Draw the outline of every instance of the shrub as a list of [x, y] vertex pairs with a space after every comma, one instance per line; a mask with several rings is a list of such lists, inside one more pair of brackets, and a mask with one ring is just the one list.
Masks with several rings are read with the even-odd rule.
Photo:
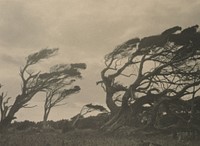
[[30, 121], [26, 120], [21, 122], [17, 122], [15, 121], [12, 125], [12, 127], [18, 130], [25, 130], [32, 127], [36, 127], [36, 123], [32, 121]]
[[71, 122], [69, 122], [68, 120], [63, 123], [65, 124], [62, 124], [62, 133], [64, 133], [74, 130], [74, 128], [72, 126]]
[[109, 115], [104, 113], [102, 114], [100, 114], [96, 116], [92, 116], [81, 119], [77, 122], [76, 127], [80, 129], [98, 129], [104, 124], [108, 121], [109, 117]]

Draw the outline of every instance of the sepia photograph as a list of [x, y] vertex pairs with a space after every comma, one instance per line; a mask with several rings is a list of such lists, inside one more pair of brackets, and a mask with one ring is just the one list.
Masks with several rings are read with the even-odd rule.
[[200, 146], [200, 140], [200, 9], [200, 0], [170, 0], [166, 1], [160, 0], [0, 0], [0, 146]]

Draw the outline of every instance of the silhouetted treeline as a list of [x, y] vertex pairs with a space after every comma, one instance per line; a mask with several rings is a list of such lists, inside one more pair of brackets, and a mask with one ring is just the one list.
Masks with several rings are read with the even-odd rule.
[[[100, 114], [96, 116], [92, 116], [80, 119], [77, 123], [76, 127], [74, 128], [81, 129], [97, 129], [99, 128], [109, 120], [109, 115], [107, 114]], [[19, 131], [29, 130], [34, 131], [34, 129], [38, 131], [43, 129], [43, 123], [42, 121], [38, 122], [31, 121], [27, 120], [18, 122], [16, 121], [11, 124], [11, 129]], [[61, 130], [62, 132], [66, 132], [70, 131], [74, 129], [72, 126], [73, 120], [62, 119], [64, 120], [55, 121], [51, 120], [47, 121], [48, 129]]]

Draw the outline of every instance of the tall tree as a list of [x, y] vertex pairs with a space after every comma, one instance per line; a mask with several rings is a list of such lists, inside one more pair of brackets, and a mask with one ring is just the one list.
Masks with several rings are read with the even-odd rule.
[[78, 93], [79, 92], [81, 88], [78, 86], [74, 86], [69, 88], [70, 85], [71, 87], [74, 81], [75, 83], [76, 79], [81, 79], [82, 77], [80, 71], [82, 69], [86, 69], [86, 65], [82, 63], [78, 63], [76, 64], [68, 64], [62, 65], [64, 64], [57, 65], [51, 68], [51, 72], [54, 72], [61, 71], [65, 72], [64, 76], [62, 76], [62, 80], [60, 80], [56, 82], [50, 86], [45, 90], [46, 94], [46, 97], [44, 107], [44, 115], [43, 117], [44, 127], [46, 126], [46, 122], [48, 118], [50, 112], [53, 107], [64, 105], [63, 101], [72, 94]]
[[53, 86], [53, 85], [58, 83], [67, 78], [67, 76], [72, 75], [77, 72], [74, 71], [76, 70], [63, 70], [65, 69], [56, 70], [55, 71], [56, 67], [55, 65], [52, 70], [50, 68], [50, 72], [42, 72], [40, 71], [36, 72], [32, 70], [31, 71], [31, 67], [43, 60], [51, 57], [57, 54], [58, 50], [57, 48], [53, 49], [43, 49], [38, 52], [34, 53], [30, 55], [26, 58], [26, 64], [20, 70], [20, 76], [22, 81], [21, 88], [21, 94], [17, 95], [14, 102], [10, 108], [6, 116], [0, 123], [0, 129], [2, 129], [8, 127], [13, 119], [15, 119], [15, 114], [22, 108], [27, 106], [29, 104], [27, 104], [37, 93], [42, 92], [48, 89]]
[[[106, 67], [102, 70], [101, 75], [102, 80], [96, 83], [102, 85], [106, 93], [106, 102], [108, 107], [114, 115], [112, 119], [104, 125], [103, 129], [110, 131], [117, 129], [126, 124], [139, 128], [143, 127], [148, 128], [146, 127], [161, 128], [158, 124], [162, 117], [170, 115], [173, 113], [179, 113], [174, 115], [180, 122], [182, 117], [186, 122], [190, 122], [189, 118], [183, 118], [180, 114], [184, 112], [191, 113], [191, 108], [194, 104], [195, 100], [197, 101], [198, 97], [194, 95], [199, 91], [200, 87], [199, 69], [200, 65], [200, 34], [197, 30], [198, 24], [180, 31], [181, 27], [177, 26], [166, 30], [160, 34], [146, 37], [141, 39], [138, 38], [130, 40], [118, 46], [110, 53], [105, 56], [105, 63]], [[122, 104], [116, 104], [118, 100]], [[127, 78], [126, 82], [122, 82]], [[194, 123], [190, 124], [194, 126]]]

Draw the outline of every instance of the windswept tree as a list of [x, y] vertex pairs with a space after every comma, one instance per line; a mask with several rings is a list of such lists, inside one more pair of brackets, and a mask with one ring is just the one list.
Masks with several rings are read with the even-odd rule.
[[54, 49], [43, 49], [38, 52], [32, 54], [27, 57], [25, 65], [20, 70], [20, 76], [22, 81], [21, 88], [21, 94], [17, 95], [14, 101], [14, 102], [8, 111], [6, 116], [5, 117], [0, 123], [0, 129], [2, 129], [8, 127], [13, 119], [15, 119], [15, 114], [22, 108], [27, 107], [28, 103], [37, 93], [46, 91], [47, 90], [52, 87], [56, 84], [58, 84], [64, 80], [68, 78], [66, 77], [72, 74], [76, 73], [75, 70], [66, 70], [61, 68], [57, 70], [55, 66], [53, 68], [55, 69], [50, 70], [50, 72], [33, 71], [33, 69], [31, 69], [31, 67], [43, 60], [51, 57], [57, 54], [58, 50], [57, 48]]
[[48, 118], [50, 112], [53, 107], [60, 106], [65, 104], [67, 104], [63, 101], [72, 94], [78, 93], [81, 89], [79, 86], [72, 86], [72, 84], [77, 80], [75, 79], [80, 79], [82, 78], [80, 70], [85, 69], [86, 69], [86, 64], [82, 63], [79, 63], [75, 64], [62, 64], [54, 66], [50, 69], [50, 72], [47, 76], [50, 74], [54, 74], [53, 76], [55, 76], [55, 72], [56, 73], [64, 74], [63, 75], [60, 79], [58, 77], [56, 82], [50, 86], [45, 90], [46, 94], [45, 102], [44, 107], [44, 114], [43, 119], [44, 127], [46, 126], [46, 122]]
[[[105, 124], [102, 128], [108, 131], [112, 131], [117, 129], [124, 125], [128, 125], [137, 128], [169, 129], [167, 127], [174, 125], [178, 126], [180, 122], [188, 124], [193, 128], [199, 129], [200, 125], [196, 125], [195, 121], [200, 119], [197, 116], [200, 111], [198, 107], [199, 103], [199, 98], [198, 94], [200, 81], [200, 34], [197, 30], [199, 25], [197, 25], [181, 30], [181, 27], [177, 26], [166, 30], [160, 34], [146, 37], [141, 39], [137, 38], [129, 40], [122, 44], [117, 46], [113, 51], [105, 56], [105, 63], [106, 67], [102, 70], [101, 75], [102, 80], [96, 83], [101, 85], [106, 93], [106, 103], [112, 114], [113, 118]], [[175, 119], [172, 123], [165, 125], [161, 122], [167, 117], [168, 121], [171, 116]]]
[[72, 125], [72, 127], [76, 127], [75, 126], [79, 119], [84, 118], [85, 115], [94, 111], [100, 111], [98, 112], [108, 113], [107, 109], [100, 105], [94, 105], [91, 103], [92, 104], [87, 104], [83, 106], [79, 114], [78, 114], [72, 118], [71, 118], [73, 122]]

